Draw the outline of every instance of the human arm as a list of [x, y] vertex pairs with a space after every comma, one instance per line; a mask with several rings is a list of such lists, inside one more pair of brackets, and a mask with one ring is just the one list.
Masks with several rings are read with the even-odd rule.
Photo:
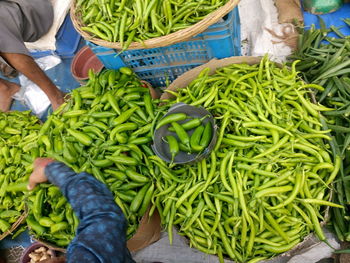
[[115, 203], [112, 195], [106, 186], [87, 173], [81, 173], [77, 174], [71, 169], [64, 164], [47, 158], [38, 158], [34, 164], [34, 171], [30, 179], [30, 186], [33, 187], [37, 183], [43, 182], [48, 179], [50, 182], [59, 187], [63, 194], [71, 205], [80, 222], [75, 239], [72, 241], [67, 250], [67, 262], [133, 262], [129, 253], [126, 247], [126, 220], [121, 210]]

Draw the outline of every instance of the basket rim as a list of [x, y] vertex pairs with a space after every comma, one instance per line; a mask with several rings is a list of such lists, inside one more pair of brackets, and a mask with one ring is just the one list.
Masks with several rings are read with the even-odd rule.
[[[217, 22], [236, 7], [241, 0], [229, 0], [225, 5], [219, 8], [213, 12], [209, 14], [202, 20], [189, 27], [164, 36], [159, 37], [146, 40], [142, 43], [136, 42], [131, 43], [127, 50], [140, 49], [145, 49], [152, 48], [163, 47], [171, 45], [188, 40], [194, 36], [205, 31], [208, 27]], [[122, 50], [122, 45], [118, 42], [111, 42], [97, 38], [86, 32], [80, 29], [83, 24], [80, 18], [77, 14], [76, 4], [78, 0], [74, 0], [71, 5], [70, 12], [71, 19], [74, 27], [83, 38], [95, 44], [109, 48], [117, 49], [118, 50]]]
[[26, 218], [28, 214], [28, 211], [26, 210], [22, 212], [22, 213], [18, 218], [12, 225], [11, 228], [0, 235], [0, 241], [4, 239], [8, 236], [12, 234], [17, 228], [19, 226], [23, 223]]

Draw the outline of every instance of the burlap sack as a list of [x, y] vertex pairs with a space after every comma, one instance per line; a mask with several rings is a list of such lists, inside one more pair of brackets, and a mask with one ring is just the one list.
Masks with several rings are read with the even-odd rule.
[[278, 12], [278, 20], [280, 24], [285, 23], [292, 23], [296, 18], [298, 22], [302, 22], [303, 20], [303, 15], [301, 9], [301, 5], [300, 0], [275, 0], [275, 4], [277, 8]]
[[303, 15], [301, 9], [301, 5], [300, 0], [275, 0], [275, 4], [277, 8], [278, 14], [278, 20], [279, 24], [286, 24], [282, 30], [282, 34], [278, 34], [272, 29], [265, 28], [270, 34], [279, 41], [273, 41], [273, 43], [284, 43], [288, 46], [293, 50], [297, 49], [298, 33], [294, 27], [295, 21], [300, 25], [303, 21]]

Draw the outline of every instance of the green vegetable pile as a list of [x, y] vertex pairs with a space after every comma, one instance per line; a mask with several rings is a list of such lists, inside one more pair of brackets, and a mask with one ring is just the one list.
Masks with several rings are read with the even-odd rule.
[[[37, 118], [31, 115], [29, 111], [21, 112], [14, 111], [7, 113], [0, 112], [0, 200], [0, 230], [2, 234], [11, 228], [11, 225], [18, 221], [25, 210], [25, 196], [24, 192], [26, 189], [28, 178], [32, 171], [32, 164], [35, 158], [43, 154], [44, 148], [38, 148], [37, 142], [39, 130], [41, 127]], [[19, 233], [23, 232], [25, 228], [21, 226], [13, 236], [16, 237]]]
[[26, 219], [27, 224], [30, 230], [34, 233], [36, 238], [50, 242], [60, 247], [66, 247], [73, 240], [79, 221], [65, 197], [61, 193], [58, 187], [48, 184], [42, 184], [36, 187], [35, 190], [28, 199], [29, 214]]
[[81, 29], [103, 40], [111, 42], [119, 42], [123, 46], [123, 50], [127, 49], [131, 42], [142, 42], [145, 40], [162, 36], [187, 28], [196, 23], [202, 20], [210, 13], [227, 3], [227, 0], [200, 1], [196, 0], [189, 1], [179, 0], [174, 1], [168, 0], [146, 0], [115, 0], [89, 1], [81, 0], [76, 2], [76, 13], [81, 15], [84, 25]]
[[[161, 138], [168, 144], [169, 151], [171, 158], [171, 163], [173, 163], [175, 158], [180, 150], [188, 154], [194, 153], [198, 154], [205, 150], [211, 141], [213, 133], [213, 128], [210, 122], [208, 120], [205, 125], [201, 123], [208, 117], [206, 115], [202, 118], [192, 118], [186, 114], [181, 112], [170, 114], [162, 118], [157, 124], [156, 130], [165, 125], [170, 126], [167, 129], [165, 137]], [[186, 121], [183, 123], [180, 121]]]
[[[29, 112], [1, 114], [0, 125], [2, 134], [0, 167], [2, 183], [0, 187], [1, 208], [0, 213], [0, 231], [6, 231], [10, 226], [7, 222], [15, 221], [19, 214], [15, 211], [23, 211], [25, 198], [29, 209], [27, 224], [36, 238], [65, 248], [74, 237], [79, 221], [59, 189], [51, 184], [41, 184], [28, 194], [24, 194], [28, 177], [32, 169], [32, 163], [36, 157], [45, 156], [64, 162], [76, 172], [88, 172], [108, 186], [128, 220], [127, 239], [131, 238], [137, 229], [141, 217], [146, 213], [152, 215], [156, 208], [172, 242], [173, 226], [177, 228], [180, 234], [186, 236], [192, 246], [206, 253], [218, 255], [221, 263], [226, 256], [239, 262], [263, 260], [292, 249], [310, 233], [315, 232], [319, 239], [327, 242], [321, 227], [329, 206], [342, 209], [342, 205], [331, 202], [331, 185], [342, 166], [342, 157], [334, 151], [330, 154], [335, 145], [321, 123], [327, 123], [321, 114], [330, 114], [333, 109], [311, 102], [310, 96], [316, 91], [321, 93], [324, 88], [315, 84], [305, 84], [298, 76], [296, 62], [291, 65], [291, 70], [284, 66], [279, 67], [265, 57], [258, 65], [234, 64], [216, 70], [215, 74], [209, 76], [209, 69], [205, 69], [186, 87], [172, 93], [176, 99], [161, 101], [152, 99], [149, 91], [130, 69], [106, 70], [97, 75], [90, 72], [88, 84], [72, 91], [70, 99], [51, 115], [41, 127]], [[167, 163], [154, 154], [150, 146], [154, 130], [167, 124], [180, 140], [179, 147], [191, 148], [194, 152], [212, 136], [203, 136], [206, 128], [202, 123], [203, 119], [186, 120], [188, 116], [181, 114], [161, 118], [173, 104], [180, 102], [204, 108], [212, 113], [218, 127], [217, 142], [209, 157], [191, 165], [176, 165]], [[194, 129], [193, 135], [188, 135], [189, 129]]]
[[[320, 29], [316, 29], [313, 25], [309, 31], [301, 30], [299, 40], [298, 50], [289, 58], [295, 60], [300, 60], [296, 67], [301, 73], [304, 79], [311, 83], [315, 83], [324, 86], [325, 90], [316, 93], [317, 100], [325, 105], [335, 110], [323, 113], [327, 118], [325, 126], [332, 130], [333, 141], [332, 146], [333, 153], [342, 156], [343, 161], [341, 166], [339, 175], [334, 184], [335, 193], [333, 196], [333, 201], [344, 206], [345, 210], [336, 208], [331, 210], [332, 219], [331, 223], [339, 239], [343, 241], [350, 241], [350, 183], [349, 179], [350, 173], [350, 130], [349, 125], [350, 103], [350, 72], [349, 68], [350, 62], [349, 58], [350, 54], [350, 38], [343, 35], [336, 27], [332, 26], [327, 29], [323, 20], [319, 17]], [[339, 38], [328, 37], [327, 34], [331, 32], [337, 34]], [[345, 21], [350, 27], [350, 19], [346, 19]]]
[[154, 203], [161, 215], [162, 221], [169, 233], [170, 243], [172, 239], [172, 227], [176, 226], [180, 234], [189, 238], [190, 245], [206, 253], [218, 255], [221, 261], [225, 255], [239, 262], [264, 260], [289, 250], [302, 241], [305, 236], [314, 231], [321, 241], [326, 239], [319, 223], [325, 220], [324, 216], [327, 206], [342, 207], [328, 201], [330, 197], [329, 187], [339, 170], [341, 160], [339, 156], [334, 157], [334, 162], [329, 153], [328, 135], [322, 129], [319, 111], [330, 110], [323, 106], [311, 103], [309, 98], [310, 88], [324, 89], [320, 86], [307, 84], [298, 78], [294, 63], [291, 71], [284, 66], [279, 68], [265, 57], [260, 64], [253, 65], [241, 64], [234, 64], [216, 70], [215, 74], [208, 76], [209, 69], [204, 70], [185, 88], [179, 89], [177, 93], [171, 92], [177, 99], [168, 101], [168, 106], [178, 102], [183, 102], [192, 105], [204, 106], [214, 117], [219, 128], [217, 144], [210, 157], [190, 166], [169, 165], [156, 156], [150, 157], [152, 173], [157, 180]]
[[[148, 144], [152, 139], [151, 132], [152, 122], [154, 118], [154, 107], [158, 100], [152, 100], [149, 89], [127, 68], [122, 68], [118, 71], [107, 70], [98, 75], [90, 74], [89, 82], [85, 86], [75, 89], [71, 94], [71, 98], [49, 117], [40, 131], [39, 143], [45, 150], [47, 156], [63, 162], [77, 172], [88, 172], [109, 187], [115, 197], [115, 201], [122, 209], [128, 221], [127, 239], [131, 237], [137, 229], [140, 219], [146, 211], [150, 203], [154, 188], [147, 165], [147, 155], [154, 155]], [[27, 221], [36, 236], [62, 246], [68, 245], [69, 241], [73, 238], [78, 222], [74, 216], [70, 206], [55, 186], [41, 185], [32, 194], [29, 205], [30, 209], [30, 214]]]

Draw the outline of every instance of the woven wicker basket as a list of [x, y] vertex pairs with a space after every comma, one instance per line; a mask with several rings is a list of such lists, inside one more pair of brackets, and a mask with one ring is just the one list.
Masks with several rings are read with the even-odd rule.
[[21, 225], [26, 218], [28, 214], [27, 210], [26, 212], [25, 210], [19, 218], [18, 218], [16, 222], [12, 224], [11, 228], [2, 234], [0, 236], [0, 241], [7, 237], [7, 236], [12, 234], [17, 228], [17, 227]]
[[[210, 14], [206, 16], [206, 18], [191, 26], [185, 29], [183, 29], [165, 36], [150, 39], [146, 40], [142, 43], [136, 42], [132, 42], [128, 48], [129, 49], [137, 49], [154, 48], [167, 46], [188, 40], [194, 36], [204, 31], [211, 25], [219, 21], [223, 17], [236, 7], [240, 0], [229, 0], [226, 4]], [[84, 25], [81, 19], [81, 15], [76, 8], [76, 0], [75, 0], [72, 5], [70, 12], [71, 17], [73, 24], [75, 28], [83, 37], [85, 39], [100, 46], [121, 50], [123, 46], [118, 42], [111, 42], [99, 39], [86, 32], [80, 29]]]
[[[209, 75], [214, 74], [217, 69], [233, 64], [241, 64], [246, 63], [250, 65], [260, 63], [262, 57], [244, 56], [240, 56], [238, 57], [231, 57], [219, 60], [215, 59], [212, 60], [207, 63], [192, 69], [183, 74], [173, 81], [167, 89], [173, 92], [175, 92], [179, 89], [187, 87], [205, 68], [210, 68], [210, 72]], [[311, 233], [304, 237], [302, 241], [290, 250], [283, 253], [279, 254], [272, 258], [264, 260], [264, 262], [282, 262], [286, 257], [290, 257], [299, 254], [302, 250], [307, 249], [321, 242], [312, 231]], [[323, 221], [320, 222], [320, 225], [324, 228], [329, 221], [330, 217], [330, 208], [328, 205], [322, 212], [323, 217]], [[160, 99], [163, 100], [169, 100], [175, 98], [172, 94], [164, 91]], [[310, 98], [313, 103], [317, 103], [314, 92], [310, 92]], [[184, 243], [190, 244], [188, 237], [181, 237]], [[334, 193], [331, 188], [330, 195], [328, 201], [331, 201]], [[228, 258], [225, 258], [225, 261], [235, 263]], [[276, 63], [278, 67], [282, 67], [281, 63]], [[177, 233], [179, 229], [175, 228]]]

